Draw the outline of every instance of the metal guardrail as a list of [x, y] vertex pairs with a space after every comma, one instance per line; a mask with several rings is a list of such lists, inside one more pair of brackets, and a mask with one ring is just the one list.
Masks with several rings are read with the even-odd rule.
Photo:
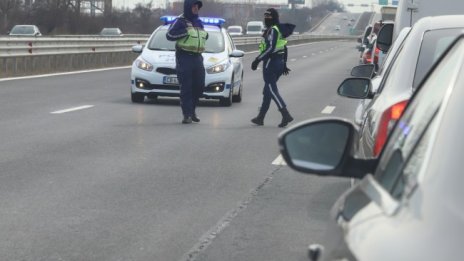
[[[86, 70], [91, 69], [124, 66], [130, 65], [139, 54], [131, 52], [132, 46], [139, 44], [145, 44], [150, 35], [129, 36], [119, 37], [102, 37], [93, 35], [93, 36], [38, 37], [0, 37], [0, 78], [71, 71]], [[303, 34], [289, 37], [289, 45], [315, 41], [321, 41], [333, 39], [352, 39], [352, 36]], [[235, 37], [234, 41], [238, 49], [245, 51], [257, 50], [257, 45], [261, 41], [261, 37], [254, 37], [245, 36], [241, 37]]]
[[[114, 52], [126, 52], [131, 51], [132, 46], [139, 44], [145, 44], [150, 35], [139, 35], [135, 36], [113, 37], [88, 36], [72, 37], [71, 36], [59, 37], [4, 37], [0, 38], [0, 57], [26, 56], [65, 54], [78, 54], [91, 53]], [[336, 38], [338, 39], [343, 38], [350, 39], [351, 36], [302, 34], [300, 35], [293, 35], [288, 38], [289, 41], [302, 40], [327, 40]], [[261, 41], [261, 37], [233, 37], [234, 43], [238, 46], [257, 44]]]

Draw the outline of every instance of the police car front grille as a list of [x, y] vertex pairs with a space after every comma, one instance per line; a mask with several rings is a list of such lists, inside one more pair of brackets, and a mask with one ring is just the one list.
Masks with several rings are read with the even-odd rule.
[[176, 69], [165, 67], [158, 67], [156, 70], [156, 72], [167, 75], [175, 75], [177, 74]]

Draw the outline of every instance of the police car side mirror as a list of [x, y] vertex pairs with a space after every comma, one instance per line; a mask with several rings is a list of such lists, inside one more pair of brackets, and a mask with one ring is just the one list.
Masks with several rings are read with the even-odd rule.
[[132, 47], [132, 52], [137, 53], [142, 53], [143, 47], [143, 45], [136, 45]]
[[236, 50], [232, 51], [229, 55], [230, 57], [239, 58], [244, 56], [244, 52], [240, 50]]

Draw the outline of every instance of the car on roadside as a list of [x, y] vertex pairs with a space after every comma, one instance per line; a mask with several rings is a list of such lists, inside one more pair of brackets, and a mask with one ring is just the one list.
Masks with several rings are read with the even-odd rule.
[[[393, 58], [408, 35], [411, 29], [410, 27], [405, 27], [400, 33], [397, 38], [393, 44], [389, 49], [383, 62], [380, 66], [378, 72], [374, 73], [373, 67], [369, 67], [368, 65], [360, 65], [353, 68], [352, 71], [351, 76], [356, 77], [364, 77], [371, 78], [371, 92], [376, 93], [382, 79], [385, 73], [387, 67], [388, 68]], [[372, 100], [367, 98], [365, 99], [361, 99], [356, 109], [354, 119], [355, 123], [361, 126], [365, 117], [366, 109], [368, 105]], [[358, 74], [352, 72], [358, 72], [360, 71], [364, 73]], [[366, 68], [367, 67], [367, 71], [365, 74]]]
[[227, 30], [230, 36], [242, 36], [243, 34], [243, 30], [242, 26], [236, 25], [232, 25], [227, 28]]
[[100, 36], [107, 36], [111, 37], [116, 36], [123, 36], [123, 35], [122, 31], [118, 28], [103, 28], [100, 33]]
[[42, 35], [39, 29], [36, 25], [16, 25], [9, 31], [8, 35], [11, 36], [42, 36]]
[[[135, 103], [140, 103], [144, 101], [145, 97], [156, 99], [161, 96], [176, 97], [180, 97], [180, 88], [176, 71], [175, 48], [175, 42], [166, 40], [166, 34], [170, 24], [178, 17], [168, 16], [160, 17], [165, 24], [160, 26], [152, 33], [145, 46], [139, 45], [133, 46], [132, 51], [136, 53], [140, 54], [135, 60], [132, 65], [131, 74], [131, 100]], [[236, 49], [234, 42], [223, 26], [225, 19], [200, 17], [203, 22], [205, 31], [209, 34], [205, 44], [205, 50], [202, 55], [204, 60], [205, 74], [205, 83], [202, 98], [219, 100], [220, 104], [224, 106], [231, 106], [233, 102], [241, 102], [243, 90], [243, 63], [242, 59], [244, 52]]]
[[[380, 261], [403, 260], [413, 261], [434, 260], [462, 261], [462, 243], [464, 239], [464, 211], [462, 207], [464, 176], [462, 172], [462, 155], [464, 124], [462, 120], [464, 89], [464, 35], [460, 35], [443, 54], [424, 76], [403, 114], [394, 125], [390, 136], [379, 157], [374, 159], [361, 159], [356, 156], [356, 141], [359, 134], [357, 126], [348, 120], [337, 118], [329, 118], [310, 120], [294, 126], [279, 135], [279, 142], [281, 153], [289, 166], [294, 169], [308, 174], [363, 179], [341, 195], [332, 207], [325, 242], [309, 245], [308, 254], [312, 261], [346, 260], [357, 261]], [[359, 88], [354, 89], [349, 87], [354, 81], [346, 81], [343, 85], [355, 92], [363, 93], [370, 83], [367, 78], [357, 78]]]
[[341, 26], [339, 25], [335, 25], [334, 30], [338, 31], [341, 30]]
[[[425, 17], [418, 21], [412, 28], [407, 37], [393, 57], [383, 76], [378, 88], [375, 93], [372, 89], [372, 82], [369, 89], [359, 96], [353, 96], [348, 88], [339, 88], [338, 93], [342, 96], [358, 99], [373, 99], [366, 107], [365, 117], [361, 126], [360, 135], [358, 142], [358, 152], [360, 157], [364, 158], [377, 157], [379, 154], [386, 140], [393, 125], [401, 115], [411, 96], [414, 92], [426, 73], [441, 54], [447, 47], [460, 33], [464, 28], [464, 15], [453, 15], [451, 16], [445, 16]], [[353, 79], [353, 88], [361, 88], [365, 86], [356, 86], [357, 80]]]

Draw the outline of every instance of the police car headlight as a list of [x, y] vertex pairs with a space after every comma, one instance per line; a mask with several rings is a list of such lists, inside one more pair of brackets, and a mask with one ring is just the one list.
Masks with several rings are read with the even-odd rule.
[[208, 68], [207, 69], [207, 73], [211, 74], [223, 72], [227, 70], [229, 68], [230, 64], [229, 59], [225, 60], [224, 61], [217, 64]]
[[138, 68], [146, 71], [152, 71], [153, 69], [153, 65], [147, 62], [140, 58], [136, 59], [135, 63]]

